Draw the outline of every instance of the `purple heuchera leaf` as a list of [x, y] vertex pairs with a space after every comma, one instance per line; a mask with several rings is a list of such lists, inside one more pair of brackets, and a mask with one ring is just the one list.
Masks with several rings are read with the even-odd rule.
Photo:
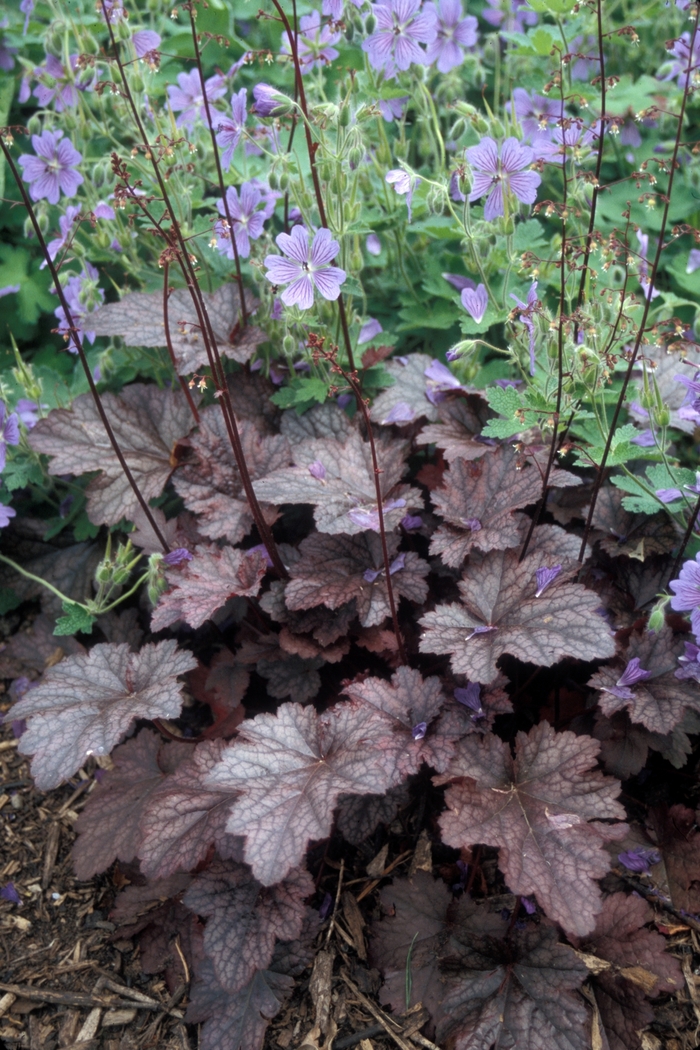
[[488, 294], [484, 285], [480, 283], [476, 289], [464, 288], [461, 292], [461, 303], [465, 309], [478, 324], [480, 324], [486, 312], [488, 305]]
[[661, 857], [660, 852], [652, 848], [636, 847], [634, 849], [618, 854], [618, 859], [621, 864], [629, 870], [638, 873], [649, 873], [651, 865], [659, 864]]
[[326, 470], [323, 464], [318, 459], [308, 465], [309, 473], [315, 478], [320, 481], [326, 480]]
[[562, 565], [557, 565], [550, 568], [546, 567], [538, 568], [535, 573], [537, 586], [535, 597], [540, 597], [543, 593], [562, 571]]
[[412, 731], [413, 739], [417, 741], [424, 739], [427, 731], [427, 722], [421, 722], [412, 727]]
[[0, 898], [1, 898], [14, 904], [21, 905], [22, 900], [15, 887], [14, 883], [10, 881], [0, 890]]
[[480, 697], [481, 685], [477, 682], [470, 682], [465, 688], [459, 687], [454, 690], [454, 696], [457, 701], [472, 710], [475, 714], [479, 715], [483, 714], [483, 709]]

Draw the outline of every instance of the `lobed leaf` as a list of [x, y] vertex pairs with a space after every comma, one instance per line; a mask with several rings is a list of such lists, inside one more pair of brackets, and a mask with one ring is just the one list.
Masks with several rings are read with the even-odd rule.
[[151, 630], [157, 631], [169, 626], [179, 620], [183, 620], [193, 628], [198, 628], [232, 597], [256, 596], [259, 591], [262, 578], [267, 570], [267, 558], [259, 551], [246, 551], [229, 547], [220, 548], [212, 545], [196, 547], [193, 559], [180, 566], [165, 570], [170, 589], [161, 596], [151, 618]]
[[370, 415], [373, 422], [384, 425], [394, 422], [403, 425], [424, 417], [433, 422], [439, 417], [437, 407], [427, 398], [427, 379], [424, 371], [431, 363], [432, 357], [425, 354], [411, 354], [405, 357], [394, 358], [384, 363], [384, 368], [393, 381], [393, 385], [382, 391], [374, 400]]

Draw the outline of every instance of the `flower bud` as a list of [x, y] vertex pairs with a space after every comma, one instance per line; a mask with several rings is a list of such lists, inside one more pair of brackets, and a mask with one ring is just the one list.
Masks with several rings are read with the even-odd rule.
[[63, 22], [56, 20], [52, 24], [47, 31], [43, 41], [46, 52], [60, 59], [63, 57], [63, 49], [67, 28]]
[[280, 181], [279, 176], [277, 170], [273, 168], [270, 170], [268, 178], [268, 184], [272, 190], [277, 190], [280, 186]]
[[284, 336], [283, 343], [283, 352], [288, 359], [293, 356], [297, 348], [297, 343], [293, 336], [289, 333]]
[[450, 136], [453, 140], [457, 140], [462, 137], [466, 131], [467, 126], [464, 118], [460, 117], [454, 124], [451, 131]]
[[408, 153], [408, 142], [397, 139], [394, 144], [394, 153], [398, 161], [399, 160], [406, 160]]
[[285, 171], [280, 172], [278, 181], [279, 189], [286, 192], [288, 188], [289, 184], [289, 174]]
[[42, 131], [42, 123], [41, 119], [37, 114], [33, 114], [27, 121], [27, 130], [29, 135], [40, 135]]
[[363, 158], [364, 152], [361, 147], [353, 146], [348, 152], [348, 158], [351, 169], [355, 169], [361, 162]]
[[670, 411], [666, 405], [657, 406], [655, 405], [651, 412], [651, 417], [655, 426], [660, 428], [667, 427], [670, 423], [671, 416]]
[[352, 252], [350, 258], [350, 268], [352, 272], [358, 273], [361, 271], [363, 264], [363, 259], [361, 250], [357, 247]]
[[133, 93], [140, 93], [144, 91], [145, 87], [143, 79], [135, 66], [132, 66], [132, 71], [129, 80], [129, 85]]
[[351, 114], [350, 107], [346, 105], [340, 106], [339, 117], [338, 117], [340, 126], [344, 127], [348, 127], [350, 123], [351, 119]]
[[346, 40], [351, 43], [354, 38], [355, 34], [355, 28], [352, 22], [348, 22], [346, 26], [345, 35]]
[[163, 567], [163, 555], [159, 553], [152, 553], [149, 558], [148, 567], [147, 592], [149, 600], [154, 607], [157, 603], [159, 598], [167, 588], [168, 584], [164, 576]]
[[370, 14], [365, 21], [365, 31], [367, 36], [370, 36], [374, 32], [376, 25], [376, 20], [374, 15]]

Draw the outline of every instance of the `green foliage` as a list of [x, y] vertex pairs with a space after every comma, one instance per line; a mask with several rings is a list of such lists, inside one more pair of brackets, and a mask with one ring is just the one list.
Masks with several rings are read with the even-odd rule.
[[74, 602], [64, 601], [62, 607], [64, 615], [57, 618], [53, 634], [57, 636], [64, 636], [79, 633], [91, 634], [96, 618], [92, 615], [82, 606]]

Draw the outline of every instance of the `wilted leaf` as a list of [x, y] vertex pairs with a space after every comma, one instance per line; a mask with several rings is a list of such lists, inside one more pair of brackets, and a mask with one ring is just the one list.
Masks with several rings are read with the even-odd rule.
[[341, 703], [320, 716], [313, 709], [289, 703], [280, 707], [276, 715], [262, 714], [241, 724], [238, 738], [223, 751], [222, 758], [204, 781], [207, 789], [240, 791], [226, 828], [232, 833], [246, 835], [245, 858], [263, 885], [274, 885], [301, 861], [309, 841], [323, 838], [330, 833], [333, 811], [340, 794], [384, 793], [391, 785], [391, 774], [379, 745], [385, 737], [385, 722], [375, 715], [358, 718], [359, 704]]
[[191, 751], [191, 745], [175, 743], [165, 744], [157, 733], [144, 728], [138, 735], [116, 749], [113, 754], [114, 769], [104, 773], [103, 778], [90, 796], [74, 827], [79, 836], [73, 847], [72, 858], [77, 879], [86, 880], [110, 867], [114, 860], [129, 862], [136, 856], [141, 840], [140, 822], [143, 811], [150, 798], [166, 777]]
[[[372, 626], [382, 623], [390, 611], [380, 536], [372, 532], [364, 532], [354, 536], [331, 536], [315, 532], [300, 544], [301, 559], [290, 567], [291, 580], [286, 587], [284, 598], [287, 608], [293, 611], [321, 605], [334, 609], [354, 600], [357, 613], [363, 626]], [[425, 578], [430, 570], [428, 564], [412, 551], [395, 557], [400, 537], [390, 534], [387, 538], [391, 577], [394, 594], [420, 604], [426, 599], [428, 590]]]
[[[79, 474], [95, 471], [101, 472], [87, 487], [87, 510], [90, 520], [96, 524], [114, 524], [131, 514], [138, 502], [109, 440], [90, 392], [76, 398], [70, 409], [55, 409], [29, 432], [28, 439], [32, 448], [51, 457], [49, 471], [52, 475]], [[123, 388], [120, 394], [102, 393], [101, 400], [121, 450], [139, 489], [147, 502], [160, 495], [176, 464], [174, 457], [175, 444], [191, 430], [192, 419], [186, 400], [180, 391], [163, 390], [153, 385], [133, 384]]]
[[[675, 672], [679, 667], [678, 656], [683, 654], [684, 648], [682, 638], [675, 639], [669, 628], [664, 626], [658, 632], [632, 633], [625, 656], [612, 667], [603, 667], [589, 681], [588, 685], [599, 690], [598, 702], [602, 711], [609, 716], [622, 709], [627, 709], [632, 722], [641, 723], [651, 731], [664, 735], [670, 733], [681, 720], [687, 707], [700, 712], [700, 691], [695, 682], [676, 679]], [[648, 676], [627, 686], [618, 685], [627, 665], [634, 659], [639, 661], [639, 669], [648, 672]]]
[[651, 822], [656, 834], [658, 845], [662, 853], [667, 875], [670, 895], [675, 907], [696, 914], [700, 911], [700, 832], [696, 827], [696, 815], [691, 809], [679, 804], [670, 807], [662, 806], [650, 810]]
[[411, 354], [403, 358], [393, 358], [384, 365], [384, 369], [393, 379], [393, 385], [381, 392], [375, 399], [371, 409], [371, 418], [373, 422], [385, 425], [392, 423], [405, 424], [424, 417], [433, 422], [438, 418], [437, 407], [426, 397], [427, 385], [425, 370], [431, 363], [433, 357], [423, 354]]
[[494, 439], [477, 440], [484, 425], [493, 414], [485, 400], [476, 394], [445, 400], [438, 405], [438, 415], [441, 423], [429, 425], [422, 430], [417, 439], [418, 445], [434, 444], [443, 451], [444, 457], [449, 461], [459, 458], [466, 460], [478, 459], [488, 453], [495, 453], [500, 446]]
[[586, 969], [569, 946], [558, 943], [557, 930], [547, 923], [514, 930], [506, 939], [507, 920], [464, 897], [457, 905], [454, 931], [449, 944], [450, 955], [443, 960], [441, 969], [447, 980], [447, 991], [440, 1008], [436, 1037], [443, 1044], [446, 1039], [461, 1050], [488, 1050], [493, 1047], [512, 1047], [518, 1050], [587, 1050], [590, 1046], [586, 1008], [576, 992], [587, 975]]
[[254, 879], [247, 865], [229, 861], [214, 860], [208, 868], [196, 877], [182, 900], [197, 915], [207, 917], [204, 939], [204, 950], [213, 963], [217, 980], [225, 991], [236, 994], [250, 981], [257, 969], [264, 969], [270, 964], [276, 940], [293, 940], [300, 935], [306, 911], [303, 899], [314, 894], [315, 888], [311, 876], [303, 869], [294, 870], [282, 881], [268, 890]]
[[[454, 737], [445, 733], [438, 716], [445, 700], [440, 681], [437, 677], [423, 678], [417, 670], [402, 666], [394, 674], [390, 682], [372, 677], [345, 685], [344, 692], [352, 699], [358, 701], [373, 713], [386, 720], [386, 735], [382, 745], [387, 764], [393, 751], [397, 781], [419, 771], [423, 762], [440, 772], [445, 772], [454, 753]], [[416, 735], [415, 730], [420, 726], [423, 735]]]
[[142, 809], [138, 855], [143, 873], [150, 878], [164, 878], [180, 870], [194, 870], [206, 857], [211, 845], [215, 844], [221, 858], [242, 859], [242, 842], [225, 832], [228, 814], [236, 793], [204, 787], [207, 775], [219, 760], [226, 745], [220, 740], [202, 742], [194, 750], [190, 744], [190, 758], [185, 761], [152, 792]]
[[420, 651], [452, 655], [453, 672], [466, 674], [471, 680], [488, 683], [499, 673], [495, 662], [505, 652], [522, 660], [548, 667], [566, 656], [589, 660], [611, 656], [615, 653], [614, 641], [606, 622], [599, 613], [600, 598], [579, 584], [563, 582], [567, 573], [562, 574], [537, 597], [537, 568], [554, 566], [555, 555], [532, 553], [519, 563], [517, 551], [492, 551], [484, 555], [473, 552], [459, 586], [464, 604], [441, 605], [423, 616], [419, 623], [426, 629], [420, 640]]
[[28, 726], [19, 743], [19, 752], [33, 756], [31, 768], [37, 788], [43, 790], [54, 788], [78, 770], [88, 755], [106, 755], [125, 737], [138, 718], [173, 718], [179, 715], [182, 703], [182, 686], [176, 678], [197, 665], [190, 653], [178, 649], [174, 640], [145, 645], [137, 655], [131, 652], [128, 645], [99, 644], [84, 655], [71, 656], [45, 672], [42, 682], [11, 709], [13, 719], [28, 719]]
[[[418, 870], [412, 879], [396, 879], [393, 884], [382, 889], [380, 897], [384, 918], [372, 925], [370, 945], [370, 962], [384, 974], [384, 983], [381, 994], [382, 1002], [390, 1004], [395, 1012], [402, 1013], [419, 1001], [435, 1016], [446, 989], [439, 976], [439, 950], [446, 938], [446, 913], [452, 897], [445, 883], [433, 879], [428, 873]], [[406, 980], [407, 968], [410, 973], [410, 1003], [406, 1001], [407, 984]]]
[[395, 817], [399, 809], [410, 800], [406, 784], [401, 784], [381, 795], [368, 794], [340, 796], [338, 800], [336, 822], [337, 828], [346, 840], [353, 845], [358, 846], [373, 833], [380, 823], [390, 823]]
[[160, 599], [151, 616], [151, 630], [158, 631], [181, 619], [194, 628], [198, 628], [231, 598], [257, 595], [262, 578], [267, 570], [267, 561], [259, 550], [248, 552], [230, 547], [219, 548], [213, 545], [205, 546], [196, 547], [192, 560], [165, 571], [170, 588]]
[[[194, 458], [182, 466], [174, 475], [173, 485], [189, 510], [196, 515], [198, 527], [202, 534], [213, 539], [225, 538], [231, 543], [238, 543], [251, 528], [253, 520], [245, 495], [241, 478], [235, 460], [222, 413], [218, 405], [212, 405], [200, 414], [200, 426], [189, 442]], [[290, 463], [289, 445], [282, 435], [262, 435], [253, 423], [243, 419], [238, 425], [245, 461], [253, 479]], [[270, 524], [276, 519], [276, 510], [268, 508], [267, 519]]]
[[541, 479], [538, 471], [532, 467], [518, 470], [518, 457], [510, 447], [504, 446], [490, 456], [469, 462], [461, 458], [452, 461], [450, 470], [444, 474], [442, 487], [431, 492], [431, 499], [437, 511], [448, 525], [440, 527], [432, 537], [430, 550], [431, 554], [440, 554], [447, 565], [458, 568], [473, 546], [482, 550], [503, 549], [518, 546], [521, 542], [518, 523], [512, 512], [538, 500], [541, 494]]
[[[363, 441], [358, 431], [354, 429], [343, 443], [327, 438], [313, 438], [293, 447], [294, 466], [276, 470], [254, 483], [255, 494], [262, 500], [280, 503], [305, 503], [315, 506], [315, 520], [319, 532], [354, 535], [370, 527], [364, 518], [377, 519], [376, 495], [370, 445]], [[391, 532], [411, 507], [422, 507], [422, 498], [416, 490], [399, 483], [406, 470], [407, 443], [385, 438], [376, 441], [378, 458], [382, 471], [380, 479], [386, 529]]]
[[[121, 337], [127, 347], [167, 347], [162, 292], [149, 293], [133, 292], [124, 295], [120, 301], [104, 305], [89, 315], [91, 328], [97, 335]], [[214, 294], [201, 293], [220, 353], [240, 363], [248, 361], [257, 347], [267, 337], [260, 329], [250, 325], [244, 328], [240, 322], [240, 295], [235, 282], [221, 286]], [[180, 374], [188, 374], [209, 363], [197, 313], [189, 289], [177, 289], [170, 294], [168, 302], [168, 319], [171, 341]], [[250, 313], [257, 304], [250, 292], [246, 292], [246, 305]]]
[[666, 952], [666, 940], [658, 933], [644, 927], [654, 921], [654, 913], [647, 903], [636, 894], [615, 893], [605, 899], [593, 934], [581, 946], [583, 950], [614, 964], [613, 968], [597, 974], [591, 978], [596, 998], [611, 1050], [637, 1050], [641, 1045], [640, 1032], [653, 1018], [653, 1012], [646, 1000], [644, 990], [636, 983], [625, 978], [624, 969], [638, 967], [657, 978], [656, 986], [647, 994], [654, 996], [679, 990], [683, 985], [682, 971], [677, 960]]
[[435, 782], [452, 783], [446, 794], [447, 811], [440, 818], [444, 842], [459, 849], [479, 843], [500, 847], [499, 864], [511, 892], [521, 895], [535, 894], [544, 911], [568, 931], [583, 936], [592, 930], [601, 907], [600, 891], [593, 880], [601, 877], [610, 869], [610, 859], [602, 843], [619, 837], [627, 827], [602, 824], [604, 819], [624, 819], [625, 810], [615, 799], [620, 790], [618, 782], [593, 770], [599, 748], [597, 741], [568, 732], [557, 733], [544, 721], [525, 734], [518, 733], [514, 758], [507, 743], [490, 734], [481, 740], [472, 735], [463, 739], [447, 773]]

